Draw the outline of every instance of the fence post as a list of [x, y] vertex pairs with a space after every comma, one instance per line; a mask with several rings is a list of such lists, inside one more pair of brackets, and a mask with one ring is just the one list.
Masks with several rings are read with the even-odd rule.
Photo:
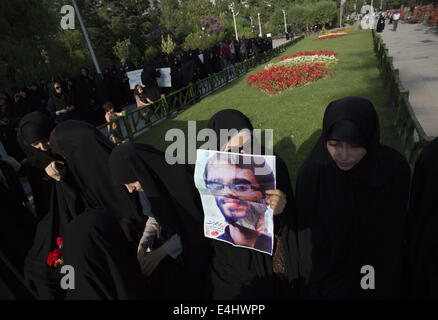
[[131, 141], [134, 137], [131, 126], [130, 122], [127, 116], [127, 114], [125, 110], [122, 111], [122, 116], [125, 126], [128, 136], [128, 140]]

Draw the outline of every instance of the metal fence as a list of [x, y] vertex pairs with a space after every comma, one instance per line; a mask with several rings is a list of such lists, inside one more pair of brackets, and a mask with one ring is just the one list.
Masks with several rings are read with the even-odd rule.
[[380, 36], [372, 29], [374, 47], [378, 60], [378, 67], [384, 79], [392, 105], [396, 114], [395, 115], [394, 124], [403, 144], [403, 151], [411, 166], [415, 165], [415, 161], [422, 148], [431, 138], [427, 137], [422, 127], [418, 121], [409, 100], [409, 91], [404, 88], [399, 76], [399, 70], [394, 68], [393, 61], [393, 57], [389, 56], [389, 52]]
[[[119, 129], [119, 134], [116, 138], [117, 143], [127, 140], [131, 140], [145, 132], [145, 130], [187, 108], [196, 102], [214, 92], [230, 82], [239, 78], [255, 67], [268, 61], [287, 50], [288, 48], [304, 38], [305, 36], [300, 36], [275, 48], [248, 59], [240, 63], [235, 64], [228, 68], [218, 73], [212, 74], [207, 77], [180, 89], [167, 95], [162, 95], [160, 99], [151, 105], [139, 108], [129, 112], [123, 111], [121, 116], [97, 127], [105, 134], [109, 135], [108, 127], [116, 123]], [[146, 120], [141, 116], [142, 112], [150, 109]], [[306, 36], [313, 36], [313, 33]]]

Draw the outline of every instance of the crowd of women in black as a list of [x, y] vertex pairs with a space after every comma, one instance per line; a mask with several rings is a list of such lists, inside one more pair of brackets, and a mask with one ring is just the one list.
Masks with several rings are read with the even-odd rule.
[[[191, 82], [195, 82], [234, 64], [253, 56], [259, 57], [260, 54], [272, 48], [272, 38], [262, 38], [242, 39], [238, 41], [233, 40], [228, 44], [224, 42], [206, 50], [179, 51], [174, 54], [162, 54], [152, 60], [146, 59], [135, 65], [128, 60], [125, 66], [106, 68], [102, 74], [91, 72], [85, 67], [80, 69], [80, 74], [76, 77], [71, 77], [63, 80], [59, 77], [53, 77], [50, 81], [30, 82], [27, 87], [15, 88], [0, 93], [0, 138], [7, 152], [19, 161], [23, 160], [25, 155], [18, 146], [16, 133], [20, 119], [25, 115], [33, 111], [39, 111], [48, 115], [57, 123], [70, 119], [86, 121], [96, 126], [105, 123], [105, 111], [101, 107], [107, 102], [111, 102], [116, 112], [120, 112], [122, 107], [136, 102], [126, 72], [140, 69], [144, 70], [141, 78], [145, 89], [146, 98], [153, 102], [160, 98], [160, 94], [168, 94], [185, 86]], [[171, 87], [158, 87], [156, 80], [160, 75], [158, 68], [171, 68]]]
[[[10, 158], [0, 159], [0, 179], [2, 210], [0, 264], [0, 297], [5, 299], [329, 299], [375, 300], [380, 299], [438, 299], [438, 239], [436, 235], [438, 207], [436, 194], [438, 177], [438, 138], [425, 146], [417, 160], [412, 178], [408, 162], [399, 152], [380, 143], [380, 131], [377, 113], [369, 100], [357, 97], [348, 97], [329, 103], [322, 120], [322, 133], [299, 170], [295, 190], [291, 186], [289, 171], [281, 157], [276, 156], [276, 195], [267, 199], [270, 206], [283, 205], [274, 209], [274, 255], [270, 255], [203, 237], [203, 207], [193, 181], [193, 167], [181, 164], [168, 165], [164, 153], [151, 146], [129, 142], [116, 146], [98, 130], [87, 122], [71, 120], [56, 123], [46, 114], [36, 111], [24, 116], [18, 125], [22, 149], [36, 160], [26, 168], [32, 175], [31, 184], [35, 209], [32, 215], [17, 175], [21, 165]], [[219, 134], [221, 129], [253, 130], [250, 120], [238, 110], [228, 109], [217, 112], [208, 122], [208, 127]], [[63, 264], [73, 266], [75, 273], [74, 290], [61, 288], [60, 266], [48, 265], [48, 253], [59, 247], [61, 236]], [[269, 154], [252, 135], [243, 135], [229, 140], [227, 146], [217, 145], [218, 151], [248, 145], [264, 154]]]

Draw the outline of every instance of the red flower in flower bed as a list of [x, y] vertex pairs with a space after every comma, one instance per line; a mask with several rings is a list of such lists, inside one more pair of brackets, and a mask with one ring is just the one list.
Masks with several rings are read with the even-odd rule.
[[314, 40], [318, 40], [329, 39], [336, 38], [344, 36], [347, 36], [347, 34], [337, 34], [335, 35], [329, 35], [316, 38], [312, 39]]
[[248, 76], [246, 83], [253, 86], [270, 95], [276, 94], [280, 92], [312, 82], [330, 75], [331, 73], [324, 64], [318, 63], [313, 63], [308, 65], [288, 66], [281, 65], [272, 67], [268, 69], [265, 69], [255, 74]]
[[333, 55], [336, 56], [337, 54], [337, 52], [336, 51], [328, 50], [318, 50], [314, 51], [301, 51], [293, 55], [288, 57], [284, 57], [280, 58], [280, 61], [287, 60], [285, 59], [290, 59], [302, 56], [311, 56], [318, 55], [318, 56], [322, 55], [329, 56]]

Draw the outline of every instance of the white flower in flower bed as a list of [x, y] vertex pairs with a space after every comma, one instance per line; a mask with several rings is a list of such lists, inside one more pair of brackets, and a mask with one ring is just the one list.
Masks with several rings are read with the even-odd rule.
[[302, 56], [286, 59], [276, 63], [272, 63], [265, 66], [265, 69], [269, 69], [273, 66], [288, 65], [302, 65], [312, 63], [324, 63], [327, 65], [335, 64], [339, 61], [338, 60], [334, 55], [314, 55], [310, 56]]
[[324, 34], [319, 36], [319, 38], [328, 36], [337, 35], [346, 35], [349, 33], [343, 32], [339, 32], [335, 33], [330, 33]]

